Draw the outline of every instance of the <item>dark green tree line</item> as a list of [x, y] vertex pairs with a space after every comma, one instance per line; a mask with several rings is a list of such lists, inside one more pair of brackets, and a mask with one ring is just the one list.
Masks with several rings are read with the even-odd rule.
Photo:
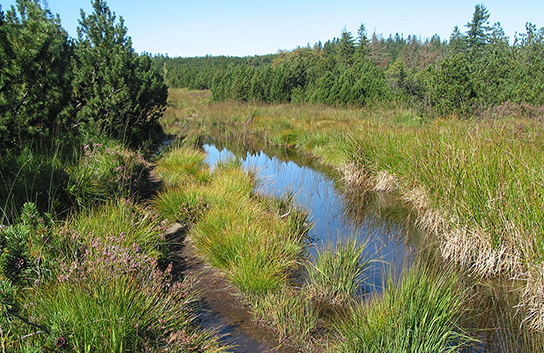
[[233, 58], [176, 58], [163, 61], [172, 87], [211, 88], [214, 100], [232, 100], [273, 102], [314, 102], [335, 105], [368, 105], [380, 101], [396, 101], [415, 105], [419, 109], [444, 115], [454, 114], [473, 115], [506, 102], [538, 106], [544, 104], [544, 30], [528, 22], [525, 33], [517, 35], [512, 44], [498, 21], [490, 26], [490, 13], [484, 5], [477, 4], [472, 18], [464, 27], [465, 31], [455, 26], [448, 42], [436, 35], [426, 39], [411, 35], [405, 38], [402, 34], [391, 35], [387, 38], [375, 33], [368, 35], [364, 23], [360, 26], [356, 38], [344, 28], [340, 37], [289, 51], [280, 51], [275, 57]]

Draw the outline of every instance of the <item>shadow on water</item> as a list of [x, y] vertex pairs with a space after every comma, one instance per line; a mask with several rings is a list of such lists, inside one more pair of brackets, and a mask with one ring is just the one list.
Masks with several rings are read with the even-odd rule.
[[[240, 158], [244, 167], [255, 171], [259, 181], [258, 192], [272, 196], [280, 196], [286, 193], [292, 193], [297, 204], [308, 212], [313, 225], [309, 235], [313, 242], [309, 250], [309, 256], [315, 256], [317, 249], [340, 240], [355, 237], [359, 242], [368, 244], [364, 256], [373, 262], [363, 285], [363, 291], [376, 293], [382, 290], [387, 274], [401, 274], [403, 267], [408, 266], [422, 248], [435, 247], [414, 226], [415, 216], [406, 204], [396, 195], [373, 192], [362, 193], [357, 190], [345, 190], [338, 174], [333, 170], [319, 165], [315, 159], [308, 158], [284, 149], [262, 151], [239, 145], [225, 147], [218, 144], [206, 144], [202, 146], [208, 155], [207, 161], [212, 168], [218, 161], [230, 158]], [[511, 290], [493, 281], [482, 281], [476, 285], [470, 304], [470, 316], [464, 319], [464, 326], [468, 333], [482, 342], [464, 352], [541, 352], [544, 345], [543, 336], [520, 328], [522, 315], [516, 307], [517, 301]], [[267, 352], [278, 346], [269, 329], [262, 332], [253, 325], [247, 311], [243, 319], [235, 317], [240, 314], [228, 309], [228, 305], [220, 299], [207, 298], [209, 309], [203, 318], [203, 325], [217, 329], [227, 337], [226, 343], [239, 345], [232, 352]], [[297, 350], [280, 347], [277, 352], [292, 352]]]

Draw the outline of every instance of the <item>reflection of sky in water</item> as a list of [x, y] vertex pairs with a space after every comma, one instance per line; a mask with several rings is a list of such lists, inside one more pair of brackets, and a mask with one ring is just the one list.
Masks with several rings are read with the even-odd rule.
[[[410, 248], [403, 239], [405, 224], [393, 223], [389, 221], [376, 219], [376, 215], [363, 218], [363, 223], [352, 221], [345, 213], [345, 205], [341, 194], [335, 189], [333, 181], [321, 173], [307, 167], [301, 167], [293, 162], [284, 162], [261, 152], [255, 155], [247, 154], [243, 161], [243, 166], [257, 171], [258, 178], [262, 181], [257, 189], [265, 194], [279, 196], [286, 192], [294, 192], [296, 203], [308, 211], [313, 225], [309, 235], [316, 241], [316, 245], [320, 246], [346, 237], [355, 236], [362, 242], [366, 241], [370, 244], [364, 254], [375, 260], [370, 271], [368, 281], [371, 285], [381, 287], [384, 280], [383, 276], [384, 272], [389, 270], [389, 264], [393, 264], [397, 271], [401, 269]], [[221, 151], [210, 145], [205, 145], [204, 148], [208, 155], [207, 162], [213, 167], [217, 161], [235, 157], [232, 153], [225, 149]], [[315, 254], [315, 248], [311, 248], [309, 252]]]

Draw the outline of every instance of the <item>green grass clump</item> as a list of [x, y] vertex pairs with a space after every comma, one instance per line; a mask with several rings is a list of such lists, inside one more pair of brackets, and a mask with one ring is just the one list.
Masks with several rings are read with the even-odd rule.
[[313, 305], [309, 296], [302, 291], [297, 292], [286, 288], [279, 291], [269, 293], [260, 297], [253, 301], [253, 313], [259, 321], [276, 328], [280, 336], [280, 340], [288, 340], [293, 341], [300, 346], [311, 346], [312, 337], [317, 329], [318, 321], [318, 312]]
[[307, 266], [309, 292], [317, 300], [325, 301], [335, 304], [344, 304], [354, 299], [361, 284], [364, 279], [364, 272], [370, 263], [362, 257], [367, 244], [357, 244], [356, 239], [341, 241], [334, 247], [329, 244], [327, 248], [318, 251], [315, 262], [308, 262]]
[[162, 192], [157, 196], [153, 202], [156, 209], [162, 216], [173, 221], [177, 222], [186, 227], [198, 221], [205, 213], [208, 207], [208, 203], [205, 198], [205, 194], [202, 189], [204, 187], [197, 185], [188, 185], [184, 188], [179, 188], [171, 189], [166, 192]]
[[459, 279], [452, 270], [439, 273], [428, 265], [418, 264], [406, 269], [397, 284], [389, 280], [383, 294], [353, 305], [344, 316], [338, 319], [336, 326], [339, 336], [337, 352], [443, 352], [456, 351], [469, 340], [462, 332], [458, 325], [463, 314], [463, 307], [465, 292], [460, 288]]
[[[202, 163], [201, 154], [183, 148], [167, 152], [157, 164], [163, 175], [174, 180], [179, 176], [184, 179], [184, 183], [166, 189], [155, 198], [154, 202], [161, 215], [186, 225], [194, 224], [190, 234], [198, 252], [213, 266], [222, 270], [240, 291], [249, 296], [258, 295], [279, 289], [286, 284], [289, 273], [300, 264], [305, 244], [304, 240], [307, 233], [306, 217], [287, 202], [279, 202], [275, 205], [254, 194], [255, 178], [253, 174], [242, 169], [240, 161], [233, 159], [219, 162], [207, 181], [203, 184], [199, 177], [202, 170], [209, 170]], [[165, 167], [175, 165], [175, 168]]]
[[[22, 214], [22, 223], [0, 230], [0, 245], [3, 263], [0, 281], [0, 333], [0, 347], [9, 352], [51, 351], [96, 352], [161, 351], [169, 350], [173, 352], [200, 351], [220, 352], [227, 348], [218, 346], [217, 338], [212, 333], [198, 329], [193, 306], [198, 297], [194, 280], [187, 278], [176, 282], [171, 274], [171, 266], [159, 266], [159, 261], [165, 258], [163, 228], [155, 215], [146, 208], [121, 198], [73, 215], [64, 225], [55, 227], [46, 216], [40, 216], [35, 206], [26, 204]], [[5, 256], [12, 251], [16, 261]]]
[[226, 208], [217, 205], [199, 222], [195, 226], [192, 236], [198, 251], [214, 266], [223, 270], [242, 292], [248, 295], [254, 295], [278, 289], [285, 284], [288, 273], [299, 265], [304, 247], [300, 234], [292, 233], [288, 223], [275, 214], [266, 211], [259, 202], [251, 199], [247, 200], [238, 200], [238, 205], [234, 207], [234, 200], [229, 203], [230, 207]]
[[210, 178], [209, 170], [204, 161], [207, 155], [202, 151], [185, 147], [171, 149], [160, 158], [154, 170], [157, 175], [165, 185], [166, 188], [171, 187], [183, 186], [186, 182], [193, 183], [197, 182], [206, 183]]

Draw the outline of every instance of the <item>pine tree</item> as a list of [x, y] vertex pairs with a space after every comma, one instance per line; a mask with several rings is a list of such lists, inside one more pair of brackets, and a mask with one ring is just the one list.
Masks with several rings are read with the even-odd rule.
[[74, 89], [75, 98], [78, 109], [77, 114], [78, 121], [87, 134], [105, 134], [136, 146], [146, 140], [159, 138], [162, 132], [158, 120], [166, 104], [167, 90], [162, 77], [153, 67], [147, 55], [138, 56], [134, 51], [122, 17], [117, 22], [115, 13], [111, 12], [104, 0], [93, 0], [93, 13], [87, 16], [82, 9], [76, 44], [74, 66], [75, 70]]
[[66, 110], [70, 102], [71, 92], [69, 81], [71, 49], [67, 34], [60, 25], [60, 19], [53, 16], [47, 8], [42, 8], [38, 0], [18, 0], [15, 6], [11, 7], [6, 14], [0, 13], [0, 150], [16, 147], [21, 148], [29, 143], [42, 145], [37, 147], [46, 147], [45, 143], [69, 130], [72, 124]]
[[482, 47], [489, 42], [489, 33], [491, 29], [488, 25], [489, 24], [488, 20], [490, 15], [486, 7], [481, 4], [477, 4], [475, 8], [472, 21], [467, 23], [466, 27], [468, 28], [467, 35], [467, 44], [469, 49], [478, 49]]

